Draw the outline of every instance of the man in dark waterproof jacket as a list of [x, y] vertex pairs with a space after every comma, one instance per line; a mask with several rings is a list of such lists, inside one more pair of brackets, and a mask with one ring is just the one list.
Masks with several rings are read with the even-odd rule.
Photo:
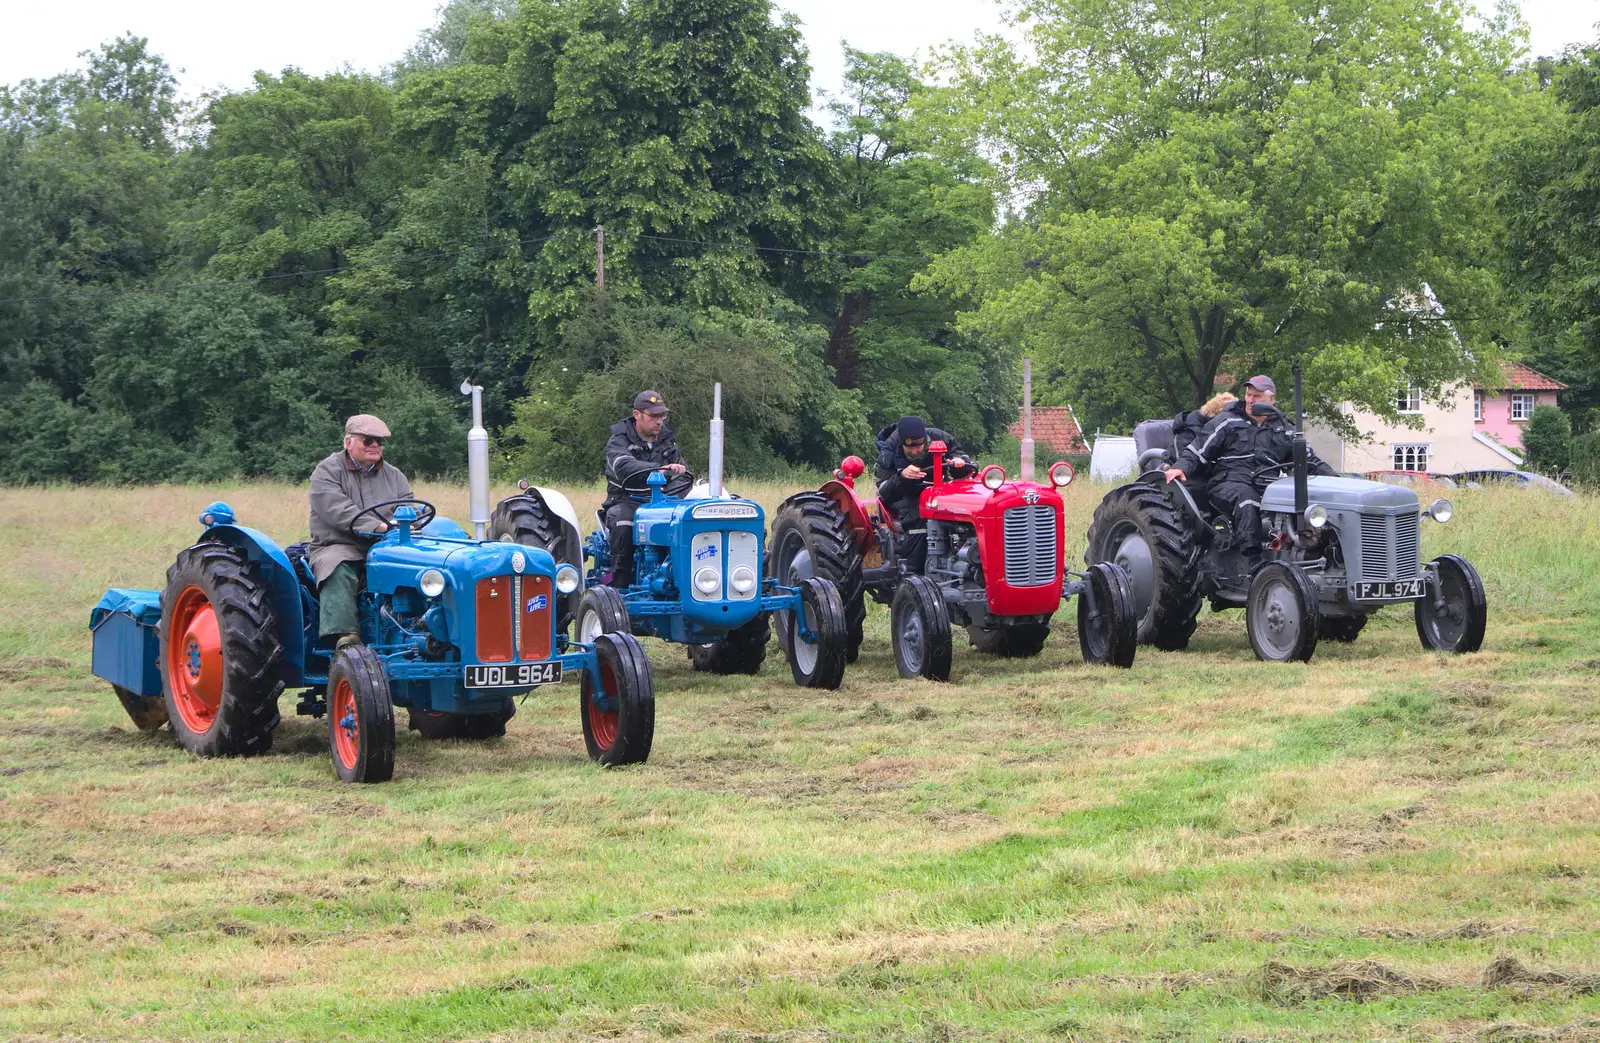
[[[1241, 550], [1253, 566], [1261, 558], [1263, 539], [1260, 516], [1260, 496], [1276, 475], [1258, 473], [1272, 465], [1292, 465], [1292, 428], [1276, 415], [1260, 418], [1249, 413], [1249, 408], [1257, 402], [1274, 403], [1276, 383], [1262, 374], [1246, 381], [1244, 401], [1231, 404], [1212, 420], [1180, 455], [1177, 464], [1165, 472], [1168, 481], [1209, 476], [1208, 495], [1217, 508], [1230, 512]], [[1306, 447], [1310, 473], [1333, 476], [1333, 469]]]
[[639, 505], [648, 499], [647, 479], [650, 472], [662, 469], [670, 479], [685, 473], [673, 428], [664, 422], [668, 409], [658, 391], [645, 390], [637, 394], [633, 401], [631, 415], [613, 425], [605, 449], [605, 472], [607, 480], [607, 498], [603, 506], [613, 562], [613, 587], [627, 587], [634, 579], [633, 529], [634, 515]]
[[945, 464], [952, 477], [965, 477], [974, 470], [963, 449], [949, 433], [926, 425], [920, 417], [907, 416], [878, 432], [877, 443], [879, 451], [876, 470], [879, 500], [893, 511], [906, 535], [904, 556], [911, 573], [921, 573], [926, 557], [926, 523], [920, 515], [920, 493], [933, 483], [932, 458], [929, 447], [933, 441], [943, 441], [946, 447]]

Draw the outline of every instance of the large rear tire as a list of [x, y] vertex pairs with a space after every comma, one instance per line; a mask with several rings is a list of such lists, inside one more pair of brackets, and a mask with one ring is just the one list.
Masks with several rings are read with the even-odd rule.
[[1272, 662], [1309, 662], [1318, 644], [1320, 612], [1315, 589], [1303, 571], [1291, 563], [1276, 561], [1261, 566], [1252, 579], [1246, 605], [1246, 626], [1252, 647], [1259, 659]]
[[967, 628], [970, 643], [980, 653], [995, 655], [1004, 658], [1030, 658], [1039, 655], [1051, 631], [1049, 623], [1039, 623], [986, 628], [970, 624]]
[[651, 672], [643, 647], [630, 633], [600, 634], [593, 643], [599, 662], [600, 685], [597, 689], [589, 671], [584, 670], [580, 698], [580, 715], [585, 744], [590, 758], [607, 767], [646, 762], [653, 740], [655, 705]]
[[163, 696], [170, 725], [181, 747], [201, 756], [251, 756], [269, 751], [278, 721], [276, 669], [283, 655], [276, 631], [277, 621], [269, 590], [241, 549], [220, 543], [201, 543], [182, 550], [168, 571], [159, 632]]
[[923, 576], [908, 576], [897, 587], [891, 605], [891, 633], [897, 670], [902, 678], [911, 679], [919, 677], [941, 682], [949, 680], [952, 662], [951, 631], [947, 608], [938, 587]]
[[1138, 640], [1166, 651], [1184, 650], [1195, 630], [1202, 599], [1198, 590], [1198, 558], [1194, 546], [1194, 534], [1162, 490], [1139, 482], [1109, 492], [1095, 511], [1089, 532], [1085, 560], [1091, 565], [1107, 561], [1117, 564], [1129, 575], [1138, 622]]
[[[811, 577], [800, 582], [801, 604], [799, 611], [782, 613], [789, 628], [788, 658], [794, 682], [803, 687], [836, 690], [842, 682], [846, 664], [848, 632], [844, 607], [836, 585], [821, 577]], [[801, 632], [802, 622], [813, 638], [808, 641]]]
[[[504, 498], [494, 507], [486, 533], [487, 540], [514, 543], [546, 550], [559, 564], [571, 556], [563, 545], [563, 528], [559, 519], [549, 512], [542, 500], [535, 496], [521, 495]], [[564, 634], [574, 615], [576, 598], [574, 594], [557, 595], [560, 611], [556, 629]], [[582, 572], [583, 561], [579, 550], [575, 566]]]
[[327, 696], [330, 748], [337, 776], [344, 782], [374, 783], [392, 779], [396, 744], [393, 710], [389, 688], [382, 661], [370, 648], [357, 645], [337, 653], [329, 670]]
[[1462, 557], [1445, 554], [1431, 562], [1438, 577], [1441, 606], [1435, 606], [1435, 595], [1433, 591], [1413, 604], [1417, 631], [1424, 648], [1452, 653], [1471, 653], [1481, 649], [1486, 629], [1487, 606], [1486, 591], [1475, 568]]
[[1131, 582], [1124, 571], [1113, 563], [1103, 562], [1089, 567], [1087, 571], [1089, 590], [1079, 597], [1077, 606], [1080, 649], [1085, 662], [1128, 668], [1132, 666], [1136, 652], [1138, 619], [1134, 606]]
[[[768, 575], [784, 586], [799, 586], [800, 580], [813, 576], [829, 579], [837, 586], [844, 607], [847, 632], [846, 663], [856, 662], [864, 636], [865, 602], [862, 577], [862, 558], [847, 519], [833, 500], [822, 493], [812, 491], [793, 495], [780, 506], [774, 518], [768, 554]], [[788, 655], [787, 627], [779, 627], [780, 642]]]
[[746, 674], [758, 674], [766, 656], [771, 630], [770, 613], [762, 612], [745, 624], [729, 632], [722, 641], [699, 645], [688, 645], [688, 654], [694, 670], [722, 675]]

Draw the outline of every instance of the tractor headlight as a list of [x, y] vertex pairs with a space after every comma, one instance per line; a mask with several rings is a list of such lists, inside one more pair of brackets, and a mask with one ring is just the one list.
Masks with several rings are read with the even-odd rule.
[[1058, 488], [1067, 486], [1072, 482], [1075, 476], [1074, 468], [1068, 461], [1059, 461], [1050, 467], [1048, 474], [1052, 484]]
[[707, 597], [715, 596], [719, 592], [721, 584], [720, 577], [717, 571], [710, 567], [704, 567], [696, 572], [694, 579], [694, 585], [701, 594]]
[[558, 566], [555, 576], [555, 587], [562, 594], [569, 594], [575, 591], [580, 585], [581, 577], [577, 569], [569, 563]]
[[425, 596], [432, 598], [440, 596], [446, 587], [446, 578], [440, 570], [431, 568], [422, 572], [418, 579], [418, 587]]
[[1427, 512], [1432, 519], [1439, 523], [1447, 523], [1452, 519], [1454, 511], [1453, 504], [1449, 499], [1441, 498], [1434, 501], [1430, 506]]
[[982, 485], [991, 490], [997, 490], [1003, 485], [1006, 476], [1003, 468], [998, 465], [991, 465], [983, 469], [981, 476]]
[[730, 575], [730, 585], [734, 591], [740, 594], [748, 594], [754, 587], [756, 583], [755, 573], [747, 566], [740, 565], [734, 568]]
[[1308, 507], [1305, 514], [1305, 521], [1311, 529], [1322, 529], [1327, 523], [1329, 517], [1326, 509], [1323, 505], [1317, 504]]

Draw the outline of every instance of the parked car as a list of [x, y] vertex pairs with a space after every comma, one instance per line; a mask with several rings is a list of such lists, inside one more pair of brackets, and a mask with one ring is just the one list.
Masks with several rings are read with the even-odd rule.
[[1477, 470], [1457, 473], [1451, 476], [1457, 484], [1469, 488], [1491, 483], [1513, 485], [1528, 488], [1536, 488], [1554, 494], [1571, 497], [1576, 495], [1572, 490], [1546, 476], [1533, 472], [1517, 470]]
[[1457, 483], [1450, 476], [1439, 473], [1393, 470], [1367, 471], [1361, 476], [1368, 480], [1388, 484], [1419, 488], [1432, 484], [1446, 488], [1457, 488]]

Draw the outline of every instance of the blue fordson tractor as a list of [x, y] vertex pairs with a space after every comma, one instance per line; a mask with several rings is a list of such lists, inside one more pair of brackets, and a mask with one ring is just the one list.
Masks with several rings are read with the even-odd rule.
[[[405, 707], [422, 737], [480, 738], [503, 735], [517, 696], [575, 678], [581, 683], [580, 718], [588, 755], [607, 766], [645, 761], [655, 729], [651, 671], [640, 643], [627, 633], [593, 635], [583, 642], [569, 641], [562, 624], [563, 603], [583, 585], [579, 569], [544, 549], [482, 539], [488, 516], [487, 436], [481, 425], [480, 388], [463, 387], [473, 395], [475, 424], [468, 440], [474, 538], [424, 500], [374, 503], [351, 526], [386, 518], [392, 527], [370, 545], [359, 609], [361, 644], [336, 651], [318, 636], [318, 599], [304, 544], [282, 548], [266, 534], [240, 524], [229, 505], [214, 502], [199, 515], [203, 530], [169, 570], [165, 590], [110, 590], [92, 612], [94, 672], [111, 683], [136, 724], [150, 732], [168, 723], [182, 747], [203, 756], [259, 754], [271, 747], [283, 691], [302, 688], [296, 713], [328, 719], [333, 766], [345, 782], [380, 782], [391, 778], [396, 744], [394, 707]], [[566, 503], [556, 492], [542, 491], [553, 502]]]
[[[706, 483], [679, 476], [671, 485], [660, 471], [647, 475], [649, 497], [634, 516], [635, 581], [623, 590], [607, 585], [614, 566], [601, 512], [601, 528], [590, 535], [580, 552], [591, 560], [584, 591], [572, 611], [578, 643], [593, 643], [606, 633], [647, 635], [686, 645], [695, 669], [724, 674], [756, 674], [763, 663], [774, 623], [797, 685], [835, 690], [842, 682], [849, 636], [839, 588], [830, 579], [806, 579], [787, 587], [764, 572], [765, 517], [758, 503], [722, 493], [723, 424], [717, 384], [711, 426], [710, 475]], [[495, 513], [497, 530], [530, 545], [547, 547], [559, 556], [569, 554], [575, 534], [541, 493], [528, 491], [501, 502]]]

